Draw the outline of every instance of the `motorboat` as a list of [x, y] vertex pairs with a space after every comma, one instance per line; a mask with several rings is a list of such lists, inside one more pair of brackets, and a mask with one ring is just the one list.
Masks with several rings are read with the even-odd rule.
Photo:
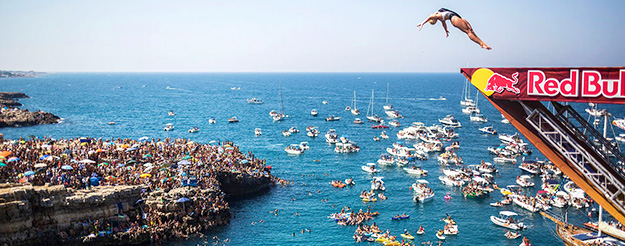
[[312, 109], [310, 113], [312, 116], [317, 116], [318, 115], [318, 111], [316, 109]]
[[389, 126], [381, 124], [377, 124], [379, 125], [372, 125], [371, 128], [374, 129], [388, 129], [389, 127]]
[[286, 137], [291, 136], [291, 132], [290, 132], [287, 130], [283, 130], [282, 133], [282, 135]]
[[512, 199], [513, 199], [513, 203], [522, 208], [527, 210], [531, 212], [536, 212], [540, 211], [542, 206], [539, 204], [532, 204], [528, 203], [528, 199], [524, 196], [518, 195], [514, 195]]
[[399, 158], [395, 158], [395, 163], [399, 166], [401, 167], [407, 165], [410, 161], [405, 157], [397, 157]]
[[373, 138], [374, 141], [380, 141], [381, 139], [379, 137], [375, 136]]
[[228, 120], [229, 123], [235, 123], [239, 122], [239, 120], [236, 116], [234, 117], [233, 117], [229, 119]]
[[480, 128], [479, 127], [479, 131], [484, 134], [488, 134], [495, 135], [497, 134], [497, 132], [494, 128], [493, 126], [488, 126]]
[[442, 124], [446, 126], [453, 127], [461, 127], [461, 123], [451, 114], [449, 115], [448, 115], [442, 119], [437, 120]]
[[381, 171], [379, 169], [375, 169], [375, 163], [368, 163], [364, 166], [361, 166], [361, 169], [366, 172], [371, 173], [376, 173]]
[[475, 122], [481, 123], [485, 123], [488, 122], [487, 118], [486, 118], [481, 114], [477, 113], [479, 114], [472, 114], [470, 117], [470, 121]]
[[330, 129], [325, 135], [326, 141], [327, 142], [331, 144], [334, 144], [338, 142], [338, 135], [334, 129]]
[[418, 195], [415, 195], [413, 198], [413, 200], [416, 202], [420, 202], [422, 203], [433, 200], [434, 195], [435, 195], [433, 191], [431, 189], [427, 192], [422, 193]]
[[516, 133], [511, 135], [509, 134], [501, 134], [500, 133], [499, 138], [501, 142], [509, 144], [510, 143], [514, 143], [516, 144], [523, 143], [523, 141], [520, 137], [518, 133]]
[[328, 103], [328, 102], [324, 100], [323, 102], [322, 100], [322, 104], [323, 104], [327, 105]]
[[492, 223], [499, 226], [514, 230], [522, 230], [526, 228], [526, 226], [522, 223], [524, 222], [519, 222], [515, 217], [519, 215], [517, 213], [510, 211], [500, 211], [498, 216], [490, 216], [490, 219]]
[[454, 176], [440, 176], [439, 179], [441, 182], [443, 184], [447, 186], [457, 186], [459, 187], [464, 185], [465, 183], [465, 181], [461, 179], [459, 179]]
[[427, 193], [432, 190], [431, 189], [429, 186], [429, 182], [423, 179], [417, 179], [416, 182], [411, 185], [411, 187], [415, 195], [418, 195], [423, 193]]
[[250, 104], [263, 104], [264, 102], [263, 100], [256, 98], [249, 98], [251, 99], [247, 99], [247, 102]]
[[396, 110], [387, 110], [386, 112], [385, 110], [385, 115], [386, 113], [388, 117], [396, 119], [397, 118], [403, 118], [403, 116]]
[[424, 169], [423, 169], [419, 166], [414, 166], [410, 167], [403, 168], [404, 172], [405, 171], [409, 174], [421, 176], [423, 176], [427, 175], [428, 171]]
[[557, 191], [554, 195], [552, 199], [550, 200], [550, 204], [555, 207], [563, 208], [569, 204], [570, 196], [566, 192], [562, 191]]
[[347, 105], [349, 106], [346, 106], [345, 111], [351, 111], [351, 106]]
[[319, 130], [314, 127], [310, 126], [306, 128], [307, 133], [307, 137], [308, 136], [312, 138], [317, 137], [319, 134], [320, 133]]
[[400, 127], [400, 123], [398, 121], [392, 120], [393, 121], [389, 121], [389, 125], [395, 127]]
[[534, 161], [524, 161], [520, 166], [519, 164], [518, 168], [526, 172], [533, 174], [539, 174], [541, 171], [540, 167], [538, 163]]
[[373, 177], [373, 179], [371, 182], [371, 190], [379, 190], [383, 191], [386, 189], [384, 185], [383, 177]]
[[516, 183], [522, 187], [532, 187], [536, 184], [535, 183], [531, 181], [531, 176], [527, 175], [521, 175], [516, 179]]
[[337, 153], [352, 153], [359, 152], [360, 150], [359, 146], [353, 143], [336, 143], [335, 150], [333, 150]]
[[480, 109], [474, 106], [468, 106], [470, 107], [463, 108], [462, 111], [464, 114], [470, 114], [477, 113], [477, 114], [481, 113]]
[[199, 128], [197, 127], [196, 127], [189, 129], [188, 132], [191, 133], [195, 133], [199, 132]]
[[372, 122], [379, 123], [383, 122], [383, 118], [377, 115], [370, 115], [372, 116], [367, 116], [367, 119]]
[[378, 164], [382, 166], [389, 166], [394, 164], [394, 157], [390, 155], [386, 154], [384, 154], [380, 156], [380, 157], [377, 161]]
[[168, 113], [169, 116], [174, 116], [175, 114], [173, 110], [170, 110]]
[[441, 96], [438, 98], [429, 98], [430, 101], [443, 101], [447, 100], [445, 97]]
[[110, 121], [109, 120], [108, 125], [114, 125], [117, 124], [113, 121]]
[[164, 128], [165, 131], [169, 131], [174, 130], [174, 127], [172, 123], [167, 123], [165, 127]]
[[287, 130], [291, 133], [299, 133], [299, 129], [298, 131], [297, 127], [294, 126], [290, 128]]
[[302, 150], [305, 150], [303, 151], [309, 150], [310, 146], [309, 148], [309, 143], [307, 142], [301, 142], [299, 145]]
[[517, 161], [516, 158], [503, 156], [498, 156], [500, 157], [494, 157], [493, 161], [499, 163], [507, 163], [516, 164]]
[[292, 144], [286, 147], [285, 146], [285, 150], [288, 154], [297, 155], [304, 153], [304, 150], [297, 144]]
[[359, 118], [355, 118], [354, 122], [352, 123], [357, 124], [363, 124], [364, 122]]
[[337, 121], [341, 119], [341, 117], [337, 117], [333, 115], [331, 115], [324, 120], [326, 121]]
[[211, 124], [215, 124], [216, 122], [215, 118], [211, 118], [213, 117], [209, 118], [208, 123]]
[[255, 134], [256, 136], [260, 136], [262, 133], [260, 128], [256, 128], [255, 130]]

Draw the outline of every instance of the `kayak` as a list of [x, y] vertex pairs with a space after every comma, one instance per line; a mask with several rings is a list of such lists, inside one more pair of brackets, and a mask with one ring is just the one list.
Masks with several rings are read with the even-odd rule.
[[407, 216], [393, 217], [392, 216], [392, 220], [400, 220], [410, 218], [410, 215], [405, 215]]
[[382, 243], [386, 246], [399, 246], [400, 244], [400, 242], [396, 241], [387, 241]]
[[438, 234], [437, 232], [436, 237], [441, 240], [445, 240], [445, 236], [439, 233]]
[[366, 197], [361, 200], [364, 202], [377, 202], [377, 198], [373, 197], [370, 198]]
[[401, 234], [402, 237], [407, 239], [412, 240], [414, 239], [414, 236], [411, 235]]
[[389, 239], [387, 238], [380, 238], [382, 237], [378, 238], [374, 241], [376, 242], [383, 243], [389, 241]]

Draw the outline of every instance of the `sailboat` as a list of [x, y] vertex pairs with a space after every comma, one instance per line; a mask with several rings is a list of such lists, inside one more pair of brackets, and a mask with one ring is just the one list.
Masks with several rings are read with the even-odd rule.
[[386, 102], [384, 106], [383, 107], [384, 110], [389, 111], [393, 109], [393, 107], [390, 103], [389, 105], [388, 99], [389, 89], [389, 84], [387, 81], [386, 101]]
[[274, 121], [280, 121], [284, 119], [285, 117], [283, 102], [282, 90], [281, 89], [281, 82], [280, 82], [279, 86], [280, 104], [280, 108], [281, 106], [280, 112], [271, 111], [274, 112], [276, 112], [275, 113], [271, 115]]
[[378, 123], [383, 121], [383, 119], [379, 116], [373, 113], [374, 105], [374, 90], [372, 90], [372, 93], [370, 103], [368, 107], [367, 114], [366, 118], [370, 121], [372, 121]]
[[354, 89], [354, 96], [351, 107], [351, 113], [354, 115], [359, 115], [361, 110], [357, 109], [356, 102], [356, 93]]
[[467, 79], [465, 77], [465, 85], [462, 92], [462, 99], [460, 103], [461, 106], [468, 107], [474, 107], [476, 106], [474, 101], [470, 98], [470, 92], [468, 84], [469, 84]]
[[[480, 114], [481, 112], [479, 108], [478, 109], [479, 93], [479, 89], [476, 93], [476, 99], [473, 106], [467, 106], [467, 107], [462, 109], [462, 112], [466, 114]], [[473, 101], [472, 99], [468, 99], [471, 100], [472, 103]]]

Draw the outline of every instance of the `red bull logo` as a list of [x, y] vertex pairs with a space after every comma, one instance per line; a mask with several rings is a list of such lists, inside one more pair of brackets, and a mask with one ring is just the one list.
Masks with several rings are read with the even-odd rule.
[[506, 77], [498, 73], [493, 73], [487, 81], [484, 91], [491, 91], [501, 93], [505, 90], [516, 94], [520, 94], [520, 90], [515, 86], [518, 82], [518, 72], [511, 75], [512, 79]]

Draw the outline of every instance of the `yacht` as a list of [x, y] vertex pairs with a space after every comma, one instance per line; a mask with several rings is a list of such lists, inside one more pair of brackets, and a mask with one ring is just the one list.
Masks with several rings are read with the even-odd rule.
[[384, 112], [386, 113], [388, 117], [396, 119], [397, 118], [403, 118], [403, 116], [396, 110], [388, 110]]
[[172, 123], [167, 123], [164, 129], [166, 131], [170, 131], [174, 129], [174, 127]]
[[364, 122], [359, 118], [355, 118], [354, 122], [352, 123], [357, 124], [363, 124]]
[[298, 131], [297, 127], [294, 126], [288, 129], [290, 130], [287, 130], [291, 133], [299, 133], [299, 129]]
[[486, 123], [488, 120], [482, 115], [484, 114], [475, 113], [470, 116], [470, 121], [475, 122], [482, 123]]
[[333, 115], [330, 115], [329, 117], [324, 120], [327, 121], [337, 121], [341, 119], [341, 117], [337, 117]]
[[239, 119], [235, 116], [229, 119], [228, 120], [229, 123], [235, 123], [239, 122]]
[[354, 115], [358, 115], [360, 114], [360, 110], [357, 108], [356, 101], [356, 93], [354, 89], [354, 96], [351, 107], [351, 113]]
[[381, 117], [375, 114], [374, 113], [374, 90], [372, 90], [372, 94], [371, 96], [370, 103], [367, 110], [367, 114], [366, 118], [370, 121], [378, 123], [382, 122], [383, 120]]
[[304, 153], [304, 150], [297, 144], [291, 144], [285, 148], [285, 152], [292, 155], [298, 155]]
[[168, 113], [169, 116], [174, 116], [175, 114], [173, 110], [170, 110]]
[[390, 126], [399, 127], [400, 125], [401, 124], [397, 121], [393, 120], [394, 121], [390, 121], [389, 124]]
[[447, 115], [445, 118], [437, 120], [440, 122], [440, 123], [446, 126], [453, 127], [461, 127], [461, 123], [457, 121], [457, 120], [454, 116], [450, 114], [451, 115]]
[[189, 129], [188, 132], [191, 133], [195, 133], [199, 132], [199, 128], [197, 127], [196, 127]]
[[262, 128], [256, 128], [255, 130], [255, 134], [256, 136], [260, 136], [262, 134], [261, 129]]
[[209, 124], [215, 124], [216, 122], [215, 118], [213, 118], [211, 117], [208, 121]]
[[387, 111], [393, 110], [393, 105], [389, 104], [388, 98], [389, 92], [389, 84], [391, 83], [387, 83], [386, 100], [385, 105], [383, 105], [383, 109]]
[[497, 132], [494, 128], [493, 126], [488, 126], [480, 128], [479, 127], [479, 131], [484, 134], [488, 134], [495, 135], [497, 134]]

